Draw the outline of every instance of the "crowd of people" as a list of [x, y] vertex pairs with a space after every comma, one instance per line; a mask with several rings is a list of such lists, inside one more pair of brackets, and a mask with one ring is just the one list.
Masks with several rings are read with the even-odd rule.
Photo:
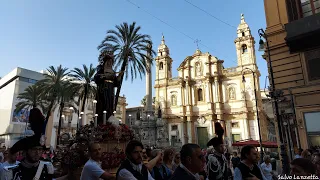
[[[263, 158], [263, 163], [260, 164], [260, 155], [256, 148], [252, 146], [243, 146], [239, 157], [236, 151], [231, 156], [226, 150], [225, 145], [220, 138], [215, 137], [208, 142], [208, 149], [201, 149], [199, 145], [195, 144], [185, 144], [178, 150], [171, 148], [163, 149], [144, 147], [142, 143], [136, 140], [129, 141], [125, 149], [126, 158], [121, 164], [116, 174], [112, 174], [106, 170], [102, 170], [100, 160], [102, 154], [100, 144], [94, 142], [87, 145], [89, 158], [82, 170], [80, 180], [86, 180], [112, 179], [123, 180], [181, 180], [230, 180], [228, 179], [243, 180], [247, 179], [256, 180], [265, 180], [280, 179], [274, 172], [272, 166], [270, 156], [266, 154]], [[18, 148], [15, 146], [2, 152], [3, 156], [1, 161], [0, 170], [0, 180], [14, 180], [53, 179], [54, 168], [51, 162], [53, 156], [52, 151], [44, 151], [37, 139], [29, 137], [22, 140]], [[295, 158], [290, 163], [291, 175], [309, 177], [320, 177], [320, 154], [317, 152], [304, 151], [300, 149]], [[23, 150], [23, 158], [20, 157]], [[67, 178], [56, 178], [58, 179], [69, 179]]]

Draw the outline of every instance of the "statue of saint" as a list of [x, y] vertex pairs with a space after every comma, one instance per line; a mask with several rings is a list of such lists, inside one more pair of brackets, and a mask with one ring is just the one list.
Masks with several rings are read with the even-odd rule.
[[232, 86], [229, 90], [229, 98], [231, 99], [235, 99], [235, 91], [233, 87]]
[[97, 90], [96, 99], [97, 101], [96, 114], [98, 114], [98, 124], [101, 124], [103, 121], [103, 111], [106, 111], [106, 119], [108, 120], [110, 116], [114, 115], [113, 114], [115, 101], [115, 94], [114, 89], [119, 86], [123, 72], [120, 72], [118, 76], [117, 76], [115, 71], [112, 69], [114, 61], [113, 56], [108, 54], [101, 54], [99, 58], [100, 63], [97, 67], [97, 72], [94, 78], [94, 80], [97, 85]]
[[201, 64], [202, 63], [198, 62], [196, 64], [196, 74], [197, 76], [201, 76]]

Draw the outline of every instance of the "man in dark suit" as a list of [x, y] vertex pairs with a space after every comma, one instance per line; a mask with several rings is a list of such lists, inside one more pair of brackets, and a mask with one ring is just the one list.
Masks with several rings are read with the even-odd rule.
[[202, 178], [201, 177], [198, 173], [202, 171], [203, 171], [205, 163], [205, 158], [198, 144], [186, 144], [182, 146], [180, 153], [181, 163], [176, 169], [171, 179], [172, 180], [182, 180], [180, 179], [187, 180], [199, 180]]

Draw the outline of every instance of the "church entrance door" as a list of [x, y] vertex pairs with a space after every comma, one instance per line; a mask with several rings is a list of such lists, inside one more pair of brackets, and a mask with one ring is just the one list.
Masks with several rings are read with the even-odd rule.
[[202, 148], [206, 148], [208, 140], [208, 134], [207, 127], [197, 127], [197, 133], [198, 145]]

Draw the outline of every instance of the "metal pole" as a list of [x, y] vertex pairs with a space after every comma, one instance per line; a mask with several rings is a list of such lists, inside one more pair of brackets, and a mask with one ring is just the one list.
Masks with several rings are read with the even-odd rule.
[[301, 147], [300, 139], [299, 136], [298, 125], [296, 121], [296, 114], [294, 102], [294, 99], [291, 88], [288, 89], [288, 90], [290, 94], [291, 103], [291, 107], [293, 112], [293, 120], [295, 127], [295, 133], [298, 145], [299, 150]]
[[[258, 128], [259, 138], [260, 154], [260, 164], [264, 163], [263, 162], [263, 156], [264, 156], [262, 143], [262, 139], [260, 127], [260, 119], [259, 115], [258, 102], [256, 88], [256, 84], [255, 73], [252, 69], [248, 68], [246, 68], [242, 70], [248, 70], [252, 72], [254, 84], [254, 88], [255, 102], [256, 112], [257, 120]], [[244, 77], [244, 74], [243, 75]]]
[[260, 120], [258, 106], [257, 96], [256, 87], [255, 73], [250, 69], [252, 72], [253, 73], [254, 87], [255, 98], [256, 108], [257, 121], [258, 125], [259, 138], [260, 152], [260, 162], [262, 165], [263, 161], [263, 156], [264, 156], [262, 144], [262, 140], [260, 126]]
[[288, 157], [286, 151], [285, 144], [283, 143], [282, 130], [281, 117], [278, 110], [279, 110], [278, 102], [277, 101], [277, 97], [275, 97], [275, 86], [273, 72], [272, 63], [270, 53], [269, 45], [267, 36], [264, 31], [263, 29], [259, 29], [258, 32], [260, 36], [261, 39], [261, 37], [265, 38], [267, 47], [268, 58], [269, 64], [269, 73], [270, 75], [272, 92], [271, 93], [273, 94], [272, 97], [274, 100], [274, 108], [277, 122], [278, 126], [279, 139], [280, 143], [280, 152], [282, 163], [282, 173], [284, 174], [288, 174], [289, 172], [289, 168]]

